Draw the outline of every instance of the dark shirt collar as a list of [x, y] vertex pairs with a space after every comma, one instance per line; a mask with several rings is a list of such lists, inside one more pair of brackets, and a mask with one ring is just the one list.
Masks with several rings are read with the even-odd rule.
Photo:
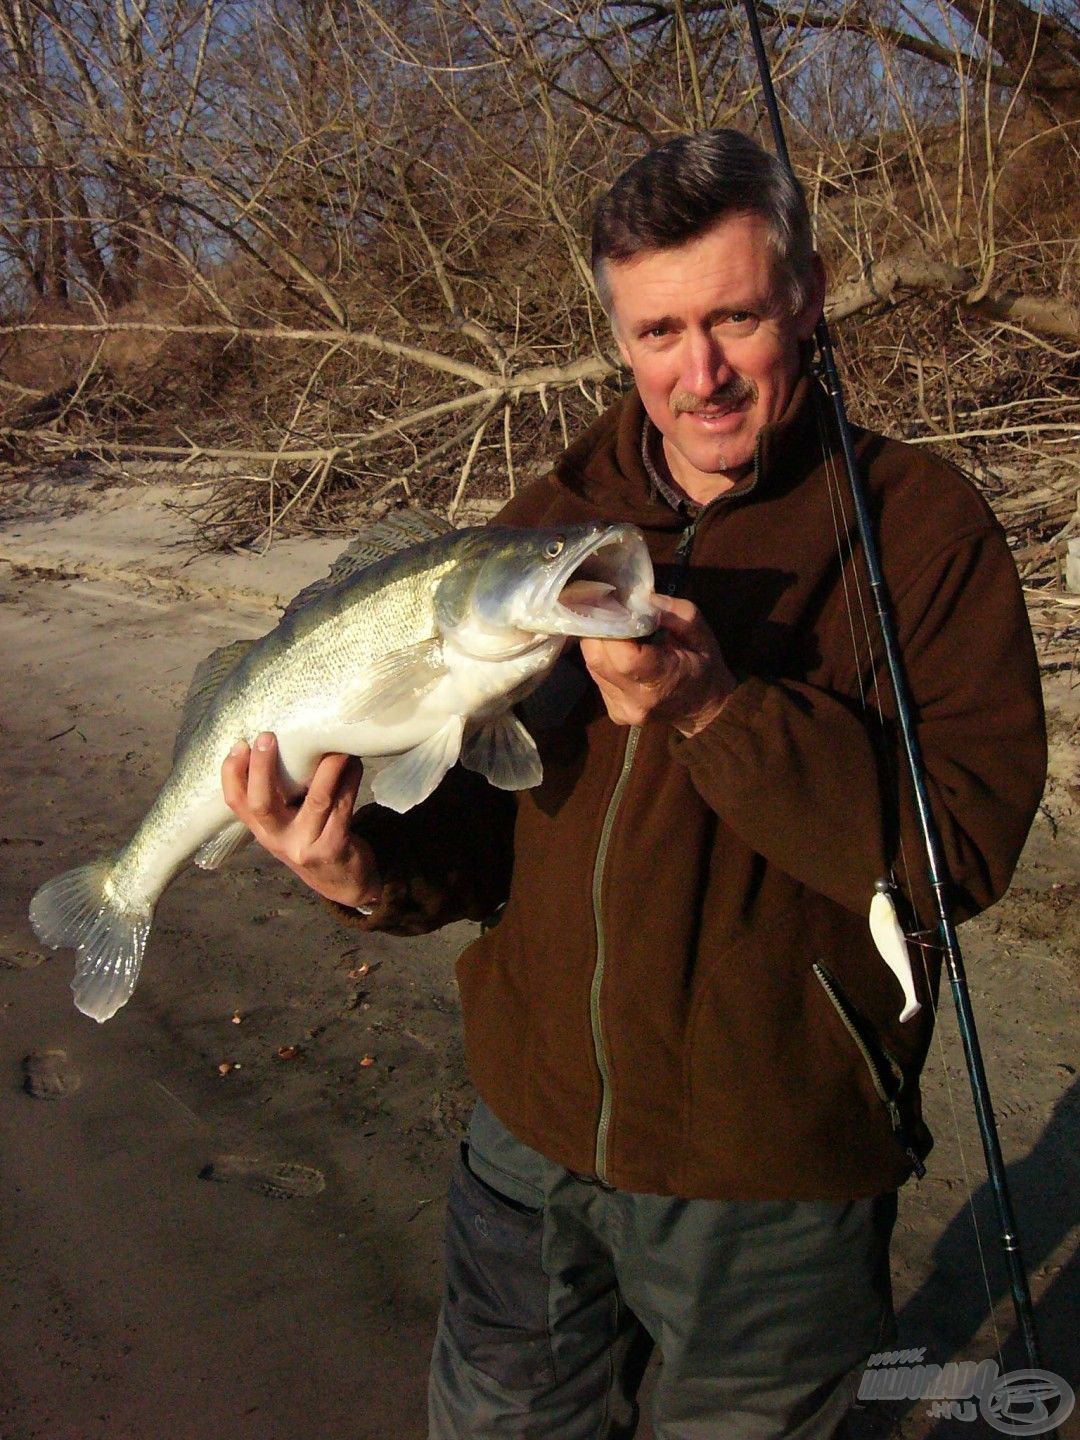
[[662, 436], [647, 414], [644, 418], [641, 441], [641, 456], [655, 498], [661, 498], [679, 515], [691, 520], [696, 518], [702, 510], [702, 505], [694, 501], [672, 482], [666, 480], [653, 458], [653, 445], [662, 446]]
[[[823, 397], [805, 371], [797, 381], [784, 413], [779, 419], [764, 426], [757, 438], [752, 470], [722, 495], [737, 499], [756, 489], [759, 477], [768, 473], [785, 453], [794, 458], [822, 445], [824, 440], [815, 417]], [[692, 500], [669, 476], [666, 465], [657, 464], [656, 456], [662, 453], [662, 435], [641, 406], [643, 412], [640, 453], [652, 500], [668, 506], [681, 519], [694, 520], [707, 507]]]

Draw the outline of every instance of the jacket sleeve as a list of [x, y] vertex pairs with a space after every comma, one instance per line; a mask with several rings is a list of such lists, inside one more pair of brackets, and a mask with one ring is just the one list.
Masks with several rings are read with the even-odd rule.
[[513, 859], [514, 796], [489, 785], [483, 778], [456, 766], [427, 800], [402, 815], [373, 804], [359, 810], [352, 828], [372, 845], [383, 882], [383, 896], [371, 916], [364, 916], [349, 907], [328, 901], [344, 922], [363, 929], [401, 935], [423, 934], [460, 919], [481, 921], [491, 916], [507, 898]]
[[[1045, 778], [1046, 740], [1037, 662], [1017, 574], [1002, 531], [993, 524], [954, 542], [933, 557], [892, 601], [897, 631], [914, 706], [931, 807], [940, 832], [957, 920], [997, 900], [1007, 887], [1038, 804]], [[695, 787], [718, 816], [751, 847], [805, 885], [857, 913], [866, 914], [876, 879], [893, 872], [921, 923], [932, 923], [934, 902], [911, 783], [897, 730], [888, 680], [882, 669], [876, 679], [885, 718], [880, 720], [873, 691], [864, 707], [842, 695], [794, 681], [748, 678], [739, 684], [712, 725], [691, 739], [673, 738], [672, 753], [688, 767]]]

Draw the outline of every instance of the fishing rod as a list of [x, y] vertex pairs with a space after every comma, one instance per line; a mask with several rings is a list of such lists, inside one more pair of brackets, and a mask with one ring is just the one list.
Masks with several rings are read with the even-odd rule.
[[[956, 1011], [990, 1183], [993, 1194], [1016, 1319], [1028, 1363], [1033, 1370], [1042, 1368], [1030, 1293], [963, 962], [947, 893], [949, 881], [939, 832], [929, 802], [925, 768], [914, 720], [909, 690], [845, 407], [827, 322], [823, 313], [814, 330], [825, 387], [833, 406], [845, 466], [896, 707], [896, 719], [913, 788], [937, 914], [938, 931]], [[762, 95], [770, 119], [776, 152], [790, 174], [794, 175], [754, 0], [743, 0], [755, 53]]]

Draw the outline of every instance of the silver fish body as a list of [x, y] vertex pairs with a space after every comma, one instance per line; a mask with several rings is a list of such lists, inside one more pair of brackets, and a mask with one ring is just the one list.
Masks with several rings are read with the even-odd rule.
[[123, 1005], [134, 989], [158, 897], [188, 861], [213, 870], [249, 835], [223, 801], [221, 764], [236, 742], [275, 731], [285, 778], [300, 792], [323, 754], [333, 751], [373, 758], [391, 757], [373, 781], [374, 800], [402, 812], [424, 799], [458, 759], [504, 789], [537, 785], [543, 773], [533, 740], [511, 707], [545, 679], [570, 636], [643, 637], [656, 629], [651, 563], [640, 532], [630, 525], [572, 527], [558, 531], [518, 531], [488, 527], [440, 533], [387, 554], [417, 529], [431, 535], [433, 516], [387, 539], [374, 530], [340, 560], [328, 578], [298, 595], [275, 629], [253, 643], [241, 642], [209, 657], [195, 673], [178, 735], [172, 771], [134, 835], [117, 854], [53, 878], [33, 896], [29, 916], [40, 941], [54, 948], [72, 947], [79, 957], [72, 987], [78, 1009], [102, 1022]]

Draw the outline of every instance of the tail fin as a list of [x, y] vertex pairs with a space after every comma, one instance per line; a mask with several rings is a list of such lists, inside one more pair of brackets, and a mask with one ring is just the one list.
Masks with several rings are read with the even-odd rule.
[[154, 910], [135, 912], [122, 908], [108, 883], [113, 865], [108, 858], [61, 874], [43, 885], [31, 899], [30, 920], [38, 939], [50, 948], [71, 947], [79, 953], [72, 987], [77, 1009], [101, 1023], [109, 1018], [129, 999], [136, 983]]

